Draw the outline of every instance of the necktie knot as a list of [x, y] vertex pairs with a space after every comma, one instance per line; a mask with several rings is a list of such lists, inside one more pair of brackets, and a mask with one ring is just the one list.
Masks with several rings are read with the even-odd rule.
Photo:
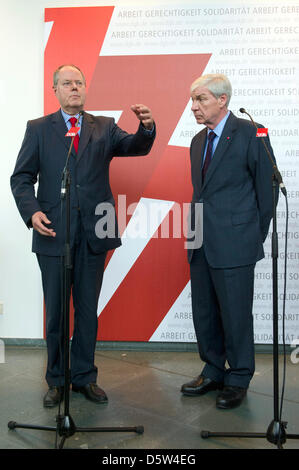
[[212, 130], [208, 135], [208, 141], [211, 142], [213, 141], [216, 136], [216, 135]]
[[71, 122], [72, 127], [74, 127], [77, 121], [78, 120], [74, 117], [71, 117], [69, 120], [70, 124]]

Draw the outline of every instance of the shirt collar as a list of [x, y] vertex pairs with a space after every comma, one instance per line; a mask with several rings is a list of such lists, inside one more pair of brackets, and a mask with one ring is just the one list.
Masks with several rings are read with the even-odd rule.
[[[61, 112], [64, 119], [65, 123], [67, 123], [71, 117], [75, 117], [77, 120], [79, 116], [79, 113], [77, 113], [77, 114], [73, 116], [68, 114], [61, 108]], [[80, 116], [79, 122], [79, 124], [82, 118], [82, 116]]]
[[[228, 111], [226, 115], [224, 117], [218, 124], [213, 131], [216, 135], [216, 136], [220, 138], [221, 135], [225, 125], [230, 113], [230, 111]], [[209, 129], [208, 129], [208, 134], [213, 130]]]

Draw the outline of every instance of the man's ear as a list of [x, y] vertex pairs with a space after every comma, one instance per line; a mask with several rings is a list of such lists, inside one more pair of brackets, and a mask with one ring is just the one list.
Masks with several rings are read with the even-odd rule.
[[226, 107], [227, 103], [227, 96], [226, 94], [222, 94], [218, 99], [219, 100], [219, 104], [221, 108]]

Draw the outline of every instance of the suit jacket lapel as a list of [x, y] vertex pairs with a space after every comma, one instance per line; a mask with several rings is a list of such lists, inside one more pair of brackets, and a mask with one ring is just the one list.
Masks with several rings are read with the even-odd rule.
[[[193, 174], [197, 176], [195, 176], [198, 187], [199, 192], [201, 191], [202, 181], [202, 168], [204, 153], [205, 146], [207, 133], [207, 127], [200, 132], [199, 137], [195, 145], [196, 145], [195, 149], [194, 150], [195, 158], [193, 164], [192, 162], [193, 170]], [[198, 179], [198, 175], [200, 176]]]
[[76, 160], [78, 162], [82, 156], [90, 138], [95, 126], [95, 124], [93, 116], [89, 114], [84, 112], [83, 117], [79, 143], [78, 152]]
[[233, 135], [237, 125], [237, 119], [231, 112], [225, 125], [213, 156], [204, 180], [203, 188], [206, 186], [213, 175], [223, 156], [231, 143]]
[[[94, 121], [93, 116], [89, 114], [84, 112], [82, 122], [82, 128], [80, 134], [79, 146], [78, 151], [78, 155], [73, 146], [71, 153], [76, 159], [77, 162], [81, 158], [84, 151], [92, 133], [94, 128]], [[52, 115], [52, 123], [54, 128], [56, 132], [68, 151], [71, 143], [71, 137], [64, 137], [67, 132], [67, 127], [63, 118], [62, 114], [60, 110], [59, 110]]]
[[[71, 141], [71, 137], [65, 137], [65, 133], [66, 134], [68, 130], [60, 110], [57, 111], [57, 112], [52, 115], [52, 124], [55, 131], [56, 132], [68, 151], [70, 147]], [[72, 155], [76, 155], [74, 148], [72, 148]]]

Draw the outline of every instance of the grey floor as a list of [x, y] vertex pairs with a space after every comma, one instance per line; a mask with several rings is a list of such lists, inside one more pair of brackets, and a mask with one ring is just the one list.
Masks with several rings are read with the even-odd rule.
[[[65, 440], [64, 448], [73, 449], [269, 449], [276, 448], [264, 438], [257, 439], [239, 438], [215, 438], [201, 439], [201, 430], [233, 432], [265, 432], [273, 417], [273, 360], [271, 354], [256, 354], [256, 371], [246, 398], [241, 407], [233, 410], [218, 410], [215, 406], [216, 392], [212, 392], [202, 397], [191, 398], [182, 396], [180, 392], [181, 384], [188, 381], [199, 373], [201, 365], [196, 352], [110, 351], [96, 351], [96, 363], [100, 372], [98, 383], [106, 392], [109, 398], [109, 405], [99, 406], [87, 401], [82, 394], [70, 393], [70, 413], [77, 427], [95, 427], [144, 426], [144, 433], [140, 435], [133, 432], [78, 432]], [[9, 430], [7, 424], [10, 420], [33, 425], [56, 426], [57, 409], [44, 409], [42, 403], [43, 396], [47, 389], [44, 379], [46, 352], [44, 348], [9, 346], [5, 352], [5, 362], [0, 365], [0, 449], [53, 449], [55, 442], [55, 432], [27, 429], [19, 429]], [[293, 364], [287, 356], [286, 384], [283, 409], [283, 421], [288, 421], [287, 434], [299, 434], [299, 364]], [[284, 449], [299, 449], [299, 439], [287, 439]]]

